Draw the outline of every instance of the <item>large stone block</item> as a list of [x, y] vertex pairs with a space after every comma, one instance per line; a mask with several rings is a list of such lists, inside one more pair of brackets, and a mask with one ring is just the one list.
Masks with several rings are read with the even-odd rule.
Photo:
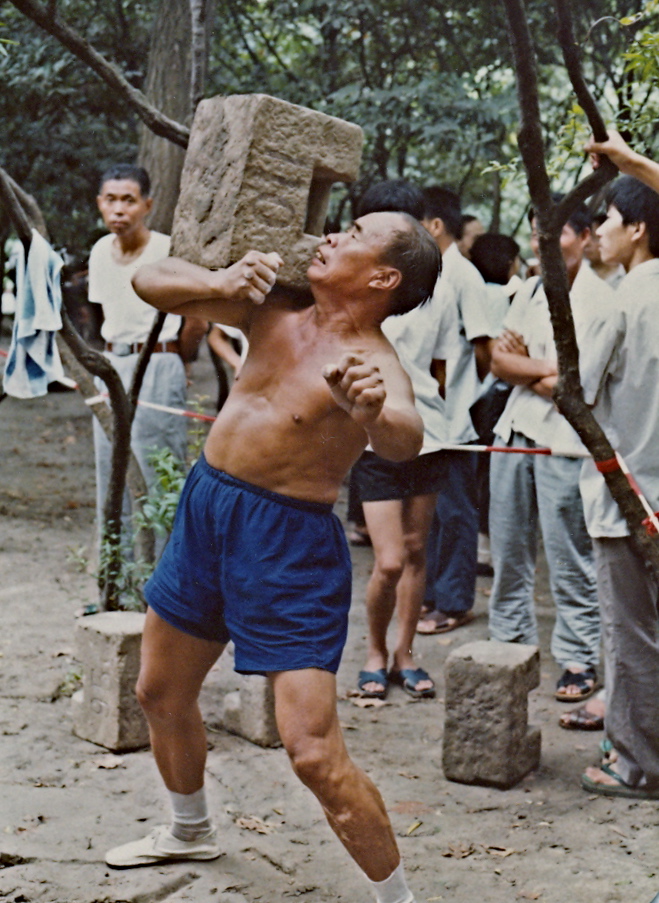
[[306, 271], [323, 232], [331, 187], [336, 181], [351, 182], [357, 177], [364, 134], [358, 126], [266, 95], [235, 95], [204, 100], [197, 107], [181, 180], [181, 188], [172, 231], [172, 254], [207, 267], [226, 267], [252, 248], [265, 252], [277, 251], [284, 261], [277, 283], [285, 288], [306, 288]]
[[242, 678], [240, 690], [226, 695], [224, 702], [222, 720], [225, 729], [263, 747], [273, 747], [281, 745], [275, 717], [274, 694], [269, 680], [259, 675], [247, 675]]
[[147, 725], [135, 695], [135, 686], [139, 672], [141, 639], [145, 615], [135, 612], [106, 612], [80, 618], [76, 625], [76, 655], [83, 668], [83, 689], [74, 699], [74, 733], [79, 737], [114, 751], [140, 748], [149, 744], [149, 737]]
[[450, 654], [445, 666], [446, 699], [443, 747], [443, 769], [447, 779], [472, 784], [482, 784], [505, 788], [512, 786], [540, 763], [541, 736], [539, 729], [528, 726], [528, 692], [539, 685], [539, 649], [535, 646], [489, 641], [478, 641], [461, 646]]

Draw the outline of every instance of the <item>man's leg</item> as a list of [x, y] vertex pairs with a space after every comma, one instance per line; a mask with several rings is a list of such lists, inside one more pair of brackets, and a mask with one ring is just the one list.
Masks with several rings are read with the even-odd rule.
[[[412, 648], [424, 597], [426, 581], [426, 553], [428, 536], [436, 502], [436, 493], [409, 497], [402, 501], [402, 518], [404, 553], [404, 567], [396, 589], [396, 611], [397, 623], [396, 644], [393, 657], [394, 668], [398, 671], [405, 669], [416, 670], [412, 655]], [[416, 690], [420, 692], [433, 688], [432, 681], [422, 680], [415, 683]]]
[[[635, 552], [628, 537], [594, 540], [601, 609], [606, 679], [606, 733], [618, 755], [613, 768], [626, 785], [659, 791], [659, 696], [656, 691], [659, 684], [659, 589], [656, 578], [644, 565]], [[596, 784], [615, 784], [616, 780], [599, 769], [589, 768], [586, 773]]]
[[169, 794], [173, 812], [172, 826], [156, 828], [148, 837], [115, 848], [106, 853], [106, 863], [116, 869], [152, 864], [173, 859], [213, 859], [221, 854], [208, 814], [204, 789], [204, 774], [207, 744], [205, 729], [198, 704], [198, 695], [205, 676], [223, 650], [223, 644], [195, 638], [174, 628], [149, 609], [143, 634], [141, 668], [136, 691], [149, 725], [152, 750], [159, 770]]
[[[600, 631], [600, 617], [592, 542], [587, 532], [579, 486], [579, 479], [582, 463], [579, 459], [555, 457], [535, 457], [534, 462], [540, 524], [547, 558], [552, 593], [556, 609], [556, 619], [552, 635], [551, 650], [553, 656], [562, 668], [575, 672], [581, 672], [596, 667], [599, 661]], [[562, 688], [566, 695], [579, 693], [577, 685], [573, 684]]]
[[477, 505], [477, 487], [476, 454], [465, 452], [447, 452], [447, 473], [445, 482], [437, 497], [436, 510], [436, 526], [431, 533], [428, 551], [428, 583], [425, 596], [432, 608], [454, 617], [463, 616], [473, 608], [475, 596], [479, 515]]
[[197, 699], [204, 679], [224, 648], [223, 644], [196, 638], [171, 626], [148, 608], [142, 642], [140, 676], [135, 690], [148, 722], [152, 749], [159, 771], [168, 790], [181, 794], [190, 794], [203, 787], [207, 745], [206, 733]]
[[[374, 559], [373, 569], [366, 588], [366, 600], [368, 631], [368, 648], [364, 671], [375, 672], [388, 667], [387, 632], [392, 619], [397, 597], [397, 586], [403, 572], [405, 557], [402, 517], [402, 500], [364, 502], [363, 507], [367, 528], [373, 545]], [[385, 692], [385, 685], [369, 681], [361, 687], [366, 693]]]
[[[533, 596], [537, 533], [537, 515], [536, 492], [531, 456], [521, 454], [493, 453], [490, 472], [490, 539], [494, 572], [489, 608], [489, 623], [490, 637], [498, 641], [537, 644], [538, 638]], [[533, 445], [523, 435], [514, 433], [508, 445]]]
[[[336, 711], [336, 683], [334, 674], [316, 669], [299, 670], [272, 674], [277, 722], [281, 738], [296, 774], [318, 799], [332, 828], [351, 856], [372, 882], [382, 883], [393, 877], [401, 862], [393, 831], [381, 797], [373, 783], [351, 760], [346, 750]], [[413, 899], [403, 880], [401, 893], [395, 896], [380, 894], [380, 888], [376, 888], [379, 899], [389, 900], [393, 903], [413, 903]]]

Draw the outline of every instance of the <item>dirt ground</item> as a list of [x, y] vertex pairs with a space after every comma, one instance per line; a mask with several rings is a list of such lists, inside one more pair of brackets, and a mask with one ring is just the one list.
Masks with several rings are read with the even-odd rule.
[[[361, 876], [331, 833], [314, 799], [294, 780], [282, 749], [262, 750], [217, 728], [222, 695], [238, 686], [228, 660], [213, 670], [202, 700], [209, 733], [207, 789], [226, 852], [218, 861], [121, 872], [108, 871], [101, 858], [107, 848], [138, 837], [167, 818], [167, 806], [148, 750], [115, 757], [71, 734], [71, 702], [64, 692], [75, 671], [73, 636], [76, 612], [97, 597], [92, 571], [94, 486], [90, 415], [77, 393], [58, 393], [33, 401], [5, 400], [0, 406], [3, 475], [0, 481], [0, 602], [3, 628], [0, 637], [0, 899], [18, 903], [147, 903], [158, 901], [209, 901], [213, 903], [272, 903], [298, 898], [314, 903], [369, 903], [371, 896]], [[549, 903], [649, 903], [659, 889], [658, 804], [591, 797], [579, 788], [579, 778], [586, 765], [596, 762], [599, 734], [569, 733], [556, 726], [562, 707], [552, 698], [557, 669], [547, 650], [553, 615], [543, 565], [539, 568], [537, 602], [542, 635], [542, 685], [530, 695], [531, 722], [542, 727], [542, 765], [515, 788], [505, 791], [447, 782], [442, 773], [443, 667], [446, 655], [463, 643], [487, 637], [487, 579], [479, 579], [476, 622], [450, 635], [418, 638], [419, 660], [439, 682], [437, 699], [415, 703], [395, 687], [382, 708], [359, 708], [349, 696], [362, 662], [365, 632], [363, 594], [372, 559], [370, 549], [353, 549], [355, 582], [349, 641], [339, 675], [339, 711], [351, 753], [377, 783], [388, 806], [418, 903], [510, 903], [519, 899]], [[191, 394], [213, 394], [210, 366], [205, 359], [196, 364]]]

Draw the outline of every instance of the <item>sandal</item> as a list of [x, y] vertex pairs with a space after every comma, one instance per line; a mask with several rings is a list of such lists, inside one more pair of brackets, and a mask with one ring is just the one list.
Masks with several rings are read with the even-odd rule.
[[559, 727], [569, 730], [574, 730], [595, 731], [604, 729], [604, 717], [596, 715], [590, 712], [585, 705], [559, 716]]
[[[413, 698], [417, 699], [426, 698], [434, 698], [435, 694], [435, 688], [434, 683], [427, 672], [421, 668], [415, 669], [404, 669], [389, 672], [389, 680], [393, 683], [401, 686], [404, 691]], [[433, 686], [422, 689], [417, 689], [418, 684], [423, 681], [430, 681]]]
[[434, 610], [427, 613], [420, 618], [417, 624], [416, 632], [423, 635], [434, 635], [448, 632], [464, 626], [474, 620], [475, 616], [472, 611], [469, 611], [455, 615], [447, 614], [438, 610]]
[[643, 788], [634, 787], [626, 783], [622, 778], [610, 765], [603, 763], [600, 767], [600, 771], [615, 779], [616, 784], [608, 784], [597, 781], [585, 773], [581, 778], [581, 785], [584, 790], [604, 796], [646, 800], [659, 800], [659, 790], [650, 790]]
[[[592, 696], [598, 690], [598, 684], [596, 671], [594, 667], [589, 667], [580, 672], [573, 672], [566, 669], [557, 683], [555, 697], [558, 701], [571, 703], [584, 701]], [[562, 692], [569, 687], [575, 687], [578, 692], [572, 693]]]
[[[388, 689], [388, 678], [386, 669], [382, 668], [375, 671], [369, 671], [363, 670], [359, 672], [358, 681], [358, 688], [361, 698], [385, 700]], [[383, 688], [380, 690], [366, 690], [365, 686], [370, 683], [374, 683], [378, 684]]]

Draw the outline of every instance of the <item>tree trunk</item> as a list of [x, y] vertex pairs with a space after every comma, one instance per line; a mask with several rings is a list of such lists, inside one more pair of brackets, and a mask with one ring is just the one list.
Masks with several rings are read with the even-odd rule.
[[[146, 99], [167, 116], [185, 125], [191, 123], [191, 55], [192, 25], [190, 0], [169, 0], [160, 3], [153, 29], [145, 89]], [[138, 162], [148, 170], [152, 181], [153, 208], [149, 220], [150, 229], [170, 234], [174, 211], [179, 194], [180, 178], [185, 151], [168, 140], [157, 136], [143, 123], [140, 127]]]

